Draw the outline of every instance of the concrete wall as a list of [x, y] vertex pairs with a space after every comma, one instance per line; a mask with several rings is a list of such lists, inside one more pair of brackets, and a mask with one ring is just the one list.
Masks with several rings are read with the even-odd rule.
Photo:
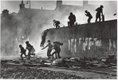
[[62, 48], [61, 55], [63, 57], [74, 57], [85, 58], [83, 57], [98, 58], [105, 57], [110, 54], [115, 54], [116, 56], [117, 46], [117, 20], [110, 20], [112, 21], [107, 21], [98, 23], [84, 24], [76, 26], [70, 27], [65, 27], [58, 29], [49, 29], [48, 34], [47, 32], [46, 40], [57, 41], [63, 42], [65, 44], [60, 48]]

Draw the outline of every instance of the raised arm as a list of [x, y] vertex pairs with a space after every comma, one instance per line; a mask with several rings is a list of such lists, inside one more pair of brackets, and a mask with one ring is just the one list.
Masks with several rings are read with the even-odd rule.
[[87, 13], [84, 14], [87, 16]]
[[42, 50], [46, 48], [47, 46], [48, 48], [48, 43], [46, 46], [42, 48]]

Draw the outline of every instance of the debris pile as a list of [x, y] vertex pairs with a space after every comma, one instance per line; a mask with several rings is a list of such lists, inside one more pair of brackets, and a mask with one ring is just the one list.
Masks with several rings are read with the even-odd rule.
[[33, 67], [20, 66], [16, 66], [10, 65], [12, 66], [6, 65], [2, 65], [1, 68], [1, 72], [0, 76], [1, 74], [0, 78], [3, 79], [1, 78], [6, 79], [81, 79], [81, 77], [73, 75], [63, 73], [59, 72], [52, 71], [48, 70], [43, 70], [36, 67], [35, 68]]
[[[61, 58], [53, 60], [44, 58], [31, 58], [29, 62], [27, 60], [24, 62], [21, 61], [23, 60], [2, 60], [1, 63], [1, 71], [0, 76], [1, 74], [0, 78], [4, 78], [5, 79], [9, 78], [14, 79], [81, 79], [81, 77], [79, 76], [67, 74], [60, 72], [52, 71], [48, 70], [44, 70], [39, 67], [44, 67], [48, 68], [51, 67], [49, 68], [58, 67], [63, 68], [63, 67], [67, 69], [78, 70], [83, 70], [83, 69], [91, 71], [93, 69], [94, 72], [94, 69], [99, 69], [98, 71], [103, 69], [105, 70], [106, 68], [106, 70], [110, 69], [110, 68], [115, 70], [116, 68], [116, 63], [115, 54], [114, 56], [112, 55], [111, 57], [111, 55], [106, 58], [96, 59], [97, 58], [92, 59], [88, 59], [86, 58], [82, 59], [74, 58], [70, 57], [72, 58]], [[102, 72], [104, 72], [103, 70]]]
[[106, 68], [114, 66], [116, 66], [117, 62], [116, 63], [117, 59], [116, 60], [115, 55], [110, 55], [107, 57], [102, 57], [101, 59], [93, 58], [94, 59], [89, 58], [85, 58], [81, 59], [69, 57], [70, 58], [66, 57], [68, 58], [61, 58], [52, 60], [52, 59], [37, 58], [33, 59], [35, 58], [31, 58], [31, 60], [27, 61], [29, 60], [24, 61], [24, 62], [21, 60], [22, 61], [18, 60], [11, 60], [7, 63], [7, 61], [5, 61], [5, 60], [0, 63], [2, 64], [3, 63], [4, 64], [5, 63], [10, 64], [8, 63], [12, 64], [10, 63], [14, 64], [29, 65], [44, 66], [56, 66], [60, 67], [73, 68], [84, 68], [82, 69], [87, 68], [87, 69], [90, 68]]
[[91, 68], [95, 67], [100, 68], [105, 68], [109, 67], [116, 66], [117, 63], [115, 62], [118, 60], [115, 59], [115, 55], [110, 56], [112, 55], [109, 56], [105, 58], [97, 59], [96, 58], [90, 59], [84, 58], [84, 59], [70, 58], [65, 58], [57, 59], [52, 61], [52, 65], [61, 67], [76, 68]]

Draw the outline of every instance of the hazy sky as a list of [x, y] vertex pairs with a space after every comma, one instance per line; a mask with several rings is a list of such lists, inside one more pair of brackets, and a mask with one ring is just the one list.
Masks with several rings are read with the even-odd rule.
[[[42, 7], [45, 9], [55, 9], [56, 5], [56, 0], [30, 0], [31, 2], [31, 7], [34, 8], [40, 9]], [[21, 3], [21, 0], [2, 0], [1, 3], [1, 10], [6, 9], [7, 9], [11, 12], [9, 13], [14, 12], [18, 12], [19, 8], [19, 4]], [[112, 2], [113, 3], [109, 2], [110, 0], [108, 1], [106, 1], [104, 0], [105, 1], [101, 0], [91, 1], [89, 0], [89, 4], [98, 5], [102, 5], [100, 4], [107, 5], [112, 5], [110, 6], [115, 5], [117, 5], [116, 0], [111, 0], [112, 1]], [[62, 0], [63, 2], [63, 4], [68, 5], [80, 5], [78, 6], [82, 5], [82, 0]], [[26, 5], [24, 6], [28, 7], [28, 3], [27, 5], [26, 2], [28, 0], [23, 0]]]
[[[42, 7], [45, 9], [55, 9], [56, 5], [56, 0], [49, 0], [51, 1], [47, 0], [30, 0], [31, 2], [31, 7], [33, 8], [37, 8], [38, 9]], [[1, 10], [5, 9], [9, 9], [11, 13], [12, 12], [17, 12], [19, 9], [19, 5], [21, 2], [21, 0], [2, 0], [1, 5]], [[72, 5], [81, 5], [82, 3], [82, 1], [70, 1], [72, 2], [63, 0], [63, 4]], [[28, 4], [26, 4], [27, 2], [27, 0], [23, 0], [26, 5], [24, 6], [28, 7]]]

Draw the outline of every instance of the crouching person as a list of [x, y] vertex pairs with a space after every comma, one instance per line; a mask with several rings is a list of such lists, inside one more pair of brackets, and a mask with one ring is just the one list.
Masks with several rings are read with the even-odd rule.
[[23, 58], [23, 54], [26, 58], [26, 51], [22, 45], [19, 45], [21, 55], [20, 56], [22, 60], [24, 60]]
[[54, 51], [52, 54], [53, 57], [55, 53], [56, 59], [61, 58], [60, 54], [61, 50], [60, 46], [62, 46], [64, 44], [59, 42], [55, 41], [57, 42], [52, 42], [54, 43], [53, 47]]
[[31, 57], [31, 55], [35, 55], [34, 51], [35, 53], [35, 51], [34, 47], [28, 42], [30, 41], [26, 41], [26, 48], [28, 51], [28, 59], [32, 58]]

